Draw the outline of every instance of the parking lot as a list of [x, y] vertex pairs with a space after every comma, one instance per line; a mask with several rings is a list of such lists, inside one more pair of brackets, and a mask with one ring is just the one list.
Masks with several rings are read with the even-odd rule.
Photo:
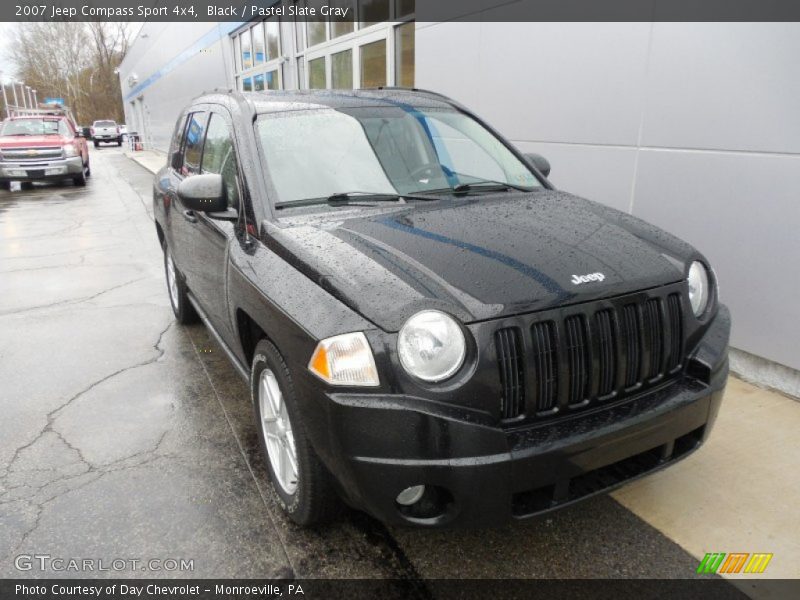
[[[182, 327], [174, 323], [164, 282], [163, 263], [151, 216], [152, 173], [114, 146], [92, 151], [92, 176], [86, 188], [52, 185], [0, 193], [0, 485], [0, 576], [40, 576], [41, 572], [17, 570], [16, 556], [43, 552], [55, 557], [192, 559], [194, 570], [153, 573], [142, 569], [105, 573], [110, 576], [397, 578], [398, 595], [426, 595], [422, 578], [601, 577], [693, 577], [704, 552], [774, 552], [767, 576], [800, 578], [800, 478], [800, 456], [780, 449], [795, 440], [800, 423], [798, 401], [733, 379], [716, 429], [708, 445], [683, 463], [607, 496], [598, 497], [548, 516], [491, 531], [428, 531], [387, 528], [363, 514], [349, 512], [335, 524], [316, 531], [299, 530], [284, 518], [267, 483], [247, 389], [202, 325]], [[738, 584], [755, 591], [752, 578]]]

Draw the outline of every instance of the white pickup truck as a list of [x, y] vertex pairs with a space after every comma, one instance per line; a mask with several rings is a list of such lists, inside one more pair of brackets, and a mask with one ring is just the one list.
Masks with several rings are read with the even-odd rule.
[[107, 120], [100, 120], [94, 122], [91, 128], [91, 135], [96, 149], [100, 143], [117, 143], [118, 146], [121, 146], [123, 140], [120, 128], [115, 121]]

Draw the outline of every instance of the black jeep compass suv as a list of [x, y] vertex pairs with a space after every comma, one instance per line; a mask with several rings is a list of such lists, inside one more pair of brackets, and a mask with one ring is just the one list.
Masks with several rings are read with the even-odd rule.
[[329, 518], [342, 500], [385, 521], [425, 526], [492, 525], [554, 509], [665, 467], [693, 452], [707, 437], [720, 407], [726, 376], [730, 312], [718, 302], [715, 276], [706, 259], [690, 245], [632, 216], [554, 189], [546, 178], [550, 167], [542, 156], [524, 155], [463, 106], [433, 92], [386, 89], [382, 90], [213, 94], [197, 98], [178, 118], [166, 168], [156, 176], [154, 199], [157, 234], [162, 245], [170, 300], [179, 322], [202, 319], [250, 387], [257, 425], [275, 491], [290, 517], [306, 525]]

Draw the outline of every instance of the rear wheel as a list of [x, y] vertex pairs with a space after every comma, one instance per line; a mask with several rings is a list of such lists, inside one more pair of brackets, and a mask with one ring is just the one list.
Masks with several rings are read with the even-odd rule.
[[182, 324], [190, 324], [198, 321], [198, 316], [187, 295], [188, 290], [175, 264], [169, 246], [164, 246], [164, 254], [165, 272], [170, 303], [177, 321]]
[[117, 144], [119, 148], [122, 144], [122, 141], [121, 138], [117, 140]]
[[251, 391], [263, 454], [266, 459], [271, 480], [281, 506], [292, 521], [304, 527], [331, 521], [343, 507], [329, 474], [316, 454], [307, 436], [296, 398], [291, 376], [286, 364], [275, 346], [267, 340], [261, 340], [255, 349], [251, 373]]
[[87, 158], [87, 162], [85, 164], [85, 176], [88, 177], [91, 175], [91, 171], [90, 166], [88, 159]]

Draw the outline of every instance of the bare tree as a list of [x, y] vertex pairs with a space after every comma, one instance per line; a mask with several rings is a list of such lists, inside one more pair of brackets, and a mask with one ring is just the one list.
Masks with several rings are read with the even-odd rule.
[[109, 119], [124, 120], [121, 93], [116, 70], [129, 46], [127, 24], [104, 22], [31, 22], [19, 24], [14, 32], [10, 50], [11, 59], [16, 63], [19, 76], [29, 85], [38, 90], [40, 99], [47, 97], [62, 97], [72, 109], [80, 124], [86, 124], [99, 119]]

